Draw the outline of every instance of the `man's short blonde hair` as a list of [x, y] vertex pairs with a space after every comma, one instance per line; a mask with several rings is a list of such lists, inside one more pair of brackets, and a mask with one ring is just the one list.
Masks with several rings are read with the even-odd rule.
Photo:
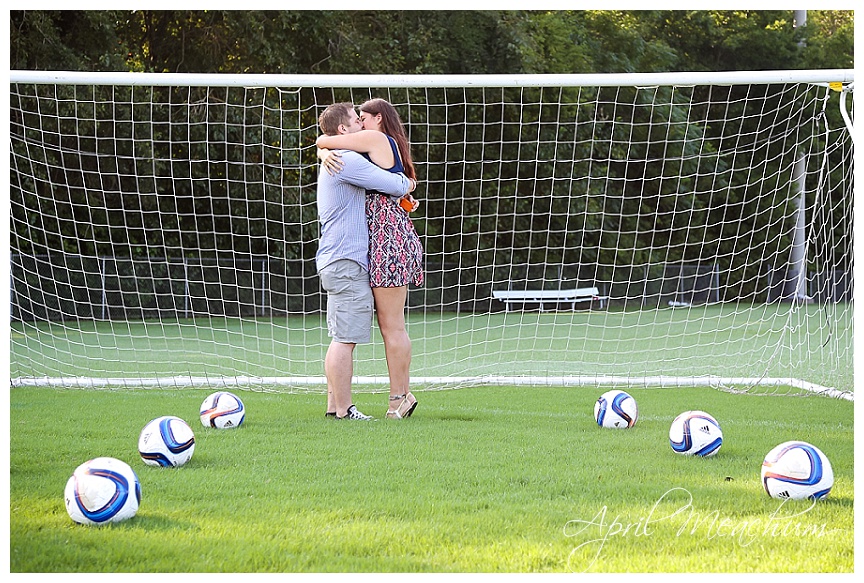
[[354, 103], [346, 102], [342, 102], [329, 105], [320, 115], [318, 119], [319, 126], [323, 134], [328, 135], [338, 135], [338, 126], [344, 124], [347, 126], [350, 122], [350, 112], [354, 110]]

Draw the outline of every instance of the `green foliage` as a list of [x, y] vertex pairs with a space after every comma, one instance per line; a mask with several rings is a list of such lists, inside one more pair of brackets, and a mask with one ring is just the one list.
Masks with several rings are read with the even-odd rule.
[[854, 57], [852, 48], [854, 44], [854, 13], [849, 11], [827, 11], [808, 11], [808, 17], [807, 24], [804, 28], [804, 37], [805, 47], [802, 51], [802, 68], [854, 68]]
[[652, 29], [659, 39], [663, 39], [676, 49], [678, 59], [675, 70], [719, 71], [734, 70], [777, 70], [798, 68], [798, 39], [792, 24], [792, 11], [661, 11], [656, 14], [656, 19]]
[[[440, 256], [443, 263], [475, 264], [483, 253], [496, 253], [495, 263], [592, 261], [627, 265], [651, 262], [658, 246], [669, 250], [663, 261], [696, 261], [720, 256], [731, 273], [742, 270], [741, 243], [773, 263], [785, 262], [790, 238], [771, 241], [766, 224], [785, 221], [764, 211], [785, 206], [779, 200], [762, 201], [760, 187], [749, 184], [751, 173], [788, 175], [789, 161], [780, 158], [763, 126], [772, 114], [748, 116], [748, 96], [734, 87], [712, 105], [699, 104], [724, 88], [624, 89], [500, 90], [501, 105], [491, 108], [476, 89], [416, 90], [406, 114], [424, 186], [424, 214], [416, 220], [429, 256]], [[852, 12], [812, 10], [804, 30], [794, 28], [788, 11], [143, 11], [12, 11], [11, 68], [259, 73], [545, 73], [768, 69], [852, 65]], [[72, 102], [80, 88], [58, 88], [61, 104], [22, 86], [18, 99], [28, 110], [59, 114], [65, 138], [49, 144], [30, 177], [12, 171], [13, 249], [34, 254], [55, 252], [128, 256], [164, 256], [177, 249], [195, 257], [234, 253], [310, 259], [314, 247], [285, 242], [314, 240], [318, 233], [305, 228], [313, 201], [315, 105], [354, 96], [326, 90], [250, 90], [241, 96], [229, 89], [95, 88], [92, 106]], [[806, 140], [796, 100], [769, 94], [765, 112], [777, 104], [779, 120], [795, 123]], [[34, 155], [20, 118], [12, 117], [13, 154]], [[60, 171], [63, 147], [83, 152], [75, 172]], [[42, 213], [33, 192], [56, 203], [56, 221]], [[824, 112], [829, 128], [843, 127], [838, 107]], [[846, 217], [849, 201], [831, 200], [834, 217]], [[750, 155], [720, 155], [732, 145]], [[811, 172], [822, 166], [818, 156], [811, 156]], [[833, 175], [843, 171], [841, 164], [827, 164]], [[834, 220], [832, 229], [846, 229], [844, 221]], [[821, 151], [817, 131], [812, 151]], [[137, 106], [119, 105], [134, 96]]]
[[853, 67], [853, 11], [809, 10], [806, 28], [794, 29], [792, 11], [743, 10], [591, 11], [339, 11], [109, 10], [105, 11], [10, 11], [11, 69], [261, 73], [427, 73], [456, 74], [519, 73], [643, 72], [677, 70], [740, 70]]
[[669, 70], [675, 59], [675, 51], [661, 39], [653, 38], [658, 35], [651, 27], [651, 13], [645, 13], [622, 11], [588, 11], [588, 20], [590, 27], [590, 45], [593, 49], [594, 72], [648, 72]]
[[587, 34], [584, 12], [576, 11], [528, 11], [516, 13], [506, 13], [502, 15], [501, 26], [508, 31], [518, 57], [522, 64], [522, 72], [542, 74], [549, 73], [586, 73], [592, 71], [591, 54], [585, 41]]
[[116, 19], [121, 15], [110, 11], [14, 11], [10, 12], [10, 69], [58, 70], [128, 70], [127, 58], [128, 46], [124, 41], [123, 23]]
[[[788, 226], [768, 230], [765, 225], [788, 221], [787, 198], [795, 150], [785, 139], [766, 139], [766, 130], [779, 136], [793, 132], [810, 149], [811, 176], [823, 165], [820, 95], [787, 96], [779, 86], [670, 88], [480, 88], [412, 89], [406, 113], [424, 192], [423, 215], [417, 222], [427, 255], [445, 264], [480, 265], [519, 263], [598, 263], [623, 267], [661, 261], [708, 261], [718, 257], [729, 277], [730, 299], [753, 295], [758, 282], [741, 271], [754, 254], [778, 265], [786, 260], [789, 245]], [[53, 87], [21, 84], [13, 94], [12, 249], [31, 254], [67, 253], [119, 257], [229, 257], [247, 255], [306, 260], [314, 256], [317, 225], [310, 213], [314, 203], [315, 104], [332, 102], [336, 93], [310, 88], [289, 92], [277, 88]], [[843, 230], [848, 208], [841, 199], [823, 219]], [[837, 263], [850, 260], [841, 244]], [[51, 201], [54, 215], [43, 212], [43, 201]], [[843, 163], [824, 166], [842, 174]], [[50, 120], [52, 132], [37, 131]], [[750, 283], [738, 290], [736, 282], [747, 279]], [[786, 183], [770, 183], [778, 174]]]
[[[852, 572], [854, 543], [853, 404], [824, 398], [777, 398], [730, 394], [704, 389], [630, 390], [641, 410], [636, 426], [628, 430], [598, 429], [592, 415], [594, 400], [606, 389], [484, 387], [454, 391], [418, 391], [419, 408], [409, 420], [350, 423], [324, 419], [324, 394], [280, 394], [240, 391], [248, 412], [243, 427], [231, 430], [204, 429], [197, 420], [198, 408], [208, 392], [151, 390], [89, 391], [20, 388], [10, 391], [9, 564], [12, 573], [377, 572], [761, 572]], [[121, 458], [135, 468], [142, 485], [142, 502], [137, 516], [123, 523], [101, 527], [78, 526], [66, 516], [62, 491], [75, 466], [99, 454]], [[760, 482], [761, 460], [772, 447], [791, 438], [812, 442], [826, 453], [836, 473], [832, 494], [811, 507], [806, 501], [783, 504], [766, 496]], [[145, 466], [136, 452], [137, 434], [149, 420], [169, 413], [190, 422], [197, 440], [192, 460], [178, 469]], [[675, 415], [690, 408], [708, 411], [720, 421], [725, 441], [717, 456], [706, 459], [677, 456], [668, 445], [668, 427]], [[382, 416], [386, 394], [355, 394], [359, 409]]]

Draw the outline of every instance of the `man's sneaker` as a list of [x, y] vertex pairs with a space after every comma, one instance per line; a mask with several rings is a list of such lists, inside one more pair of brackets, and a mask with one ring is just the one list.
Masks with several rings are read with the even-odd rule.
[[372, 420], [373, 417], [364, 414], [359, 411], [353, 403], [347, 410], [346, 415], [342, 417], [336, 417], [337, 420], [341, 420], [345, 419], [352, 420]]
[[326, 412], [325, 415], [326, 418], [334, 418], [336, 417], [336, 413], [331, 411], [332, 412]]

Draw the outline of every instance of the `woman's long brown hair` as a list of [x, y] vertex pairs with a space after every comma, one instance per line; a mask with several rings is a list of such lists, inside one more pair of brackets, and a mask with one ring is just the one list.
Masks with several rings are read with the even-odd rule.
[[396, 142], [403, 165], [405, 169], [405, 175], [416, 180], [416, 174], [406, 133], [400, 117], [394, 106], [387, 101], [381, 98], [373, 98], [360, 106], [360, 111], [369, 114], [382, 116], [381, 128], [384, 133], [392, 137]]

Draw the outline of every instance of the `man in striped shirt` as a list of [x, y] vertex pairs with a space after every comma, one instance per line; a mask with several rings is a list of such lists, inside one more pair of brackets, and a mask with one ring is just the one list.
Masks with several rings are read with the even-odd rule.
[[[357, 343], [370, 343], [374, 302], [369, 280], [369, 234], [365, 208], [366, 189], [400, 197], [414, 190], [417, 182], [397, 173], [391, 173], [378, 167], [356, 152], [343, 150], [341, 156], [344, 167], [334, 175], [320, 169], [317, 186], [317, 203], [321, 232], [315, 261], [323, 289], [327, 292], [327, 324], [331, 342], [326, 353], [324, 365], [328, 388], [327, 415], [340, 419], [367, 420], [372, 418], [361, 413], [351, 402], [351, 381], [353, 374], [353, 352]], [[337, 103], [326, 108], [319, 118], [319, 125], [323, 133], [330, 135], [353, 133], [363, 128], [352, 103]]]

